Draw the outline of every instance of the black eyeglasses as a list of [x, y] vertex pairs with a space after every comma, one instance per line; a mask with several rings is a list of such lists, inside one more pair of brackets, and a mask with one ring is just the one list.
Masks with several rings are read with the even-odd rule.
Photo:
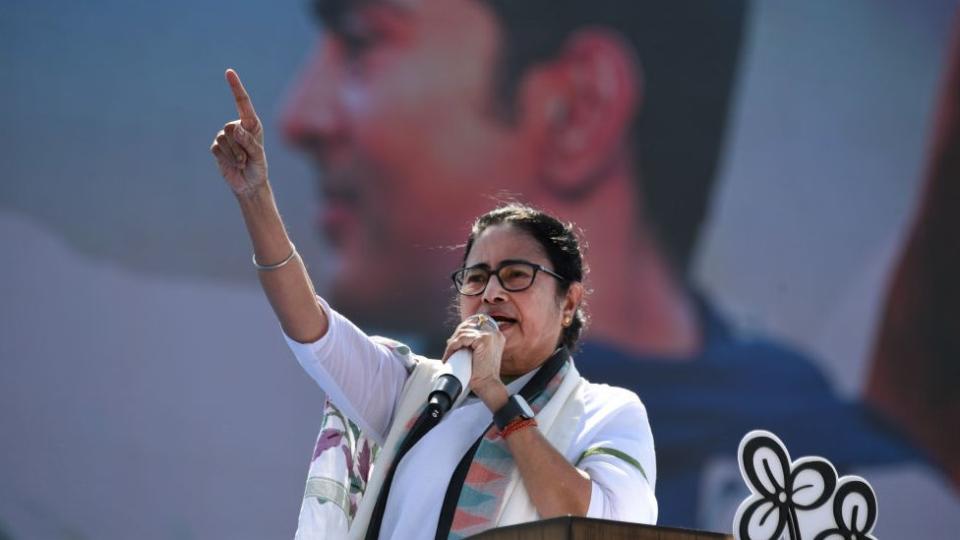
[[567, 279], [541, 265], [521, 260], [505, 260], [497, 268], [492, 269], [483, 264], [457, 270], [451, 276], [457, 290], [462, 295], [473, 296], [483, 294], [492, 274], [496, 275], [503, 289], [512, 292], [522, 291], [532, 286], [538, 272], [542, 271], [565, 283]]

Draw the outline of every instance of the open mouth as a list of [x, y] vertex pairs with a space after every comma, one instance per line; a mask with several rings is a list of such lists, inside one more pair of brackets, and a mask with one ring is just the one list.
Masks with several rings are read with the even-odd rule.
[[498, 327], [501, 331], [512, 326], [516, 324], [517, 320], [509, 317], [496, 315], [492, 316], [493, 320], [497, 323]]

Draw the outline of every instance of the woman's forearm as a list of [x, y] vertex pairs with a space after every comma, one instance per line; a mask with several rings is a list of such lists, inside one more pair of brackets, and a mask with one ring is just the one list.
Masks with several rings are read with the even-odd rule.
[[586, 516], [590, 503], [592, 484], [587, 474], [571, 465], [546, 439], [539, 430], [532, 426], [512, 433], [507, 439], [507, 443], [528, 493], [541, 518], [545, 519], [565, 515]]
[[[506, 441], [528, 493], [541, 518], [545, 519], [564, 515], [585, 516], [589, 510], [592, 485], [589, 476], [569, 463], [551, 444], [536, 427], [528, 427], [509, 434]], [[473, 390], [491, 412], [501, 409], [506, 404], [509, 397], [508, 389], [498, 380], [472, 386]]]
[[[284, 331], [290, 338], [303, 343], [315, 341], [327, 332], [326, 316], [316, 301], [314, 288], [300, 256], [296, 254], [287, 264], [272, 270], [259, 270], [258, 275], [263, 289]], [[253, 191], [236, 196], [250, 237], [256, 261], [262, 265], [271, 265], [285, 260], [294, 248], [288, 236], [276, 205], [269, 182], [266, 182]]]
[[257, 268], [261, 284], [285, 332], [292, 338], [302, 343], [317, 340], [327, 332], [327, 318], [316, 301], [312, 284], [300, 257], [296, 254], [279, 215], [268, 179], [268, 166], [264, 147], [263, 126], [253, 106], [251, 99], [235, 71], [228, 69], [224, 75], [233, 95], [239, 118], [226, 124], [216, 135], [210, 149], [216, 160], [221, 174], [237, 199], [252, 243], [255, 259], [258, 265], [274, 268]]

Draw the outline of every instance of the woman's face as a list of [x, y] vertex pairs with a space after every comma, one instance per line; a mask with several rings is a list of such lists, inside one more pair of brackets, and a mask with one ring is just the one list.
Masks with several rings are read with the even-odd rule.
[[[460, 296], [459, 308], [461, 320], [478, 313], [485, 313], [495, 319], [505, 338], [504, 350], [501, 365], [501, 373], [505, 375], [521, 375], [539, 366], [556, 349], [565, 316], [572, 316], [579, 298], [576, 291], [582, 287], [575, 282], [565, 297], [558, 299], [557, 294], [559, 284], [556, 278], [542, 271], [537, 273], [532, 286], [522, 291], [512, 292], [505, 290], [495, 276], [491, 276], [483, 293], [475, 296]], [[466, 260], [466, 267], [484, 265], [490, 269], [496, 269], [504, 261], [525, 261], [554, 270], [542, 246], [529, 234], [511, 225], [504, 224], [488, 227], [476, 239]]]

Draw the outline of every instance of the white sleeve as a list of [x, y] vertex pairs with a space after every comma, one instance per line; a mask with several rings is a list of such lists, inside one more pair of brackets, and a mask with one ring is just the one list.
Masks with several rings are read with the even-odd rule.
[[300, 343], [285, 335], [288, 344], [302, 367], [317, 383], [337, 407], [359, 426], [361, 430], [380, 446], [385, 440], [395, 405], [408, 374], [407, 367], [400, 354], [373, 340], [350, 321], [329, 307], [325, 301], [318, 297], [318, 301], [327, 316], [329, 323], [327, 333], [317, 341], [310, 343]]
[[590, 476], [592, 484], [591, 496], [587, 517], [651, 524], [656, 524], [658, 507], [654, 492], [656, 479], [655, 454], [652, 435], [645, 408], [635, 396], [631, 400], [618, 406], [612, 411], [608, 410], [596, 416], [589, 442], [577, 461], [576, 466]]

